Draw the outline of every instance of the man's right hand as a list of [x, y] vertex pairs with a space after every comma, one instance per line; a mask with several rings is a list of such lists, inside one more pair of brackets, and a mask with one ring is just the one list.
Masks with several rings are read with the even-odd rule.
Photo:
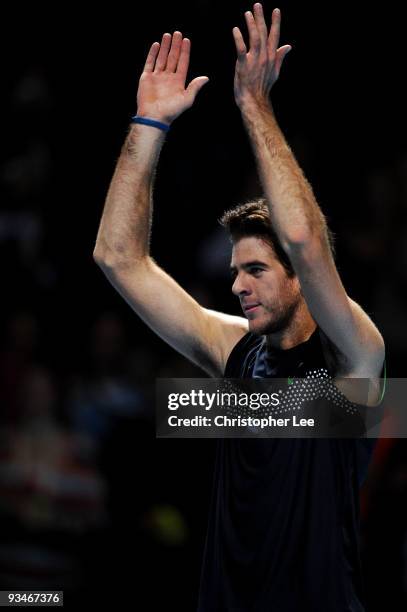
[[209, 79], [205, 76], [198, 77], [192, 80], [185, 89], [185, 85], [190, 57], [190, 39], [182, 37], [182, 33], [177, 31], [172, 35], [166, 32], [162, 38], [161, 44], [156, 41], [151, 47], [139, 83], [137, 98], [137, 115], [151, 118], [169, 124], [178, 116], [192, 105], [198, 92]]

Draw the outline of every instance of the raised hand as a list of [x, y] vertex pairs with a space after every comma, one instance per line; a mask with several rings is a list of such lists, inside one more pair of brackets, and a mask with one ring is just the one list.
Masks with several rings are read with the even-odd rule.
[[233, 28], [233, 33], [237, 54], [237, 58], [235, 70], [234, 87], [235, 100], [239, 106], [248, 101], [263, 102], [268, 100], [271, 88], [278, 79], [282, 64], [286, 55], [291, 49], [290, 45], [279, 46], [281, 14], [279, 9], [274, 9], [272, 15], [272, 24], [268, 33], [264, 17], [263, 9], [261, 3], [256, 3], [253, 8], [253, 12], [247, 11], [245, 15], [249, 38], [250, 50], [247, 50], [241, 31], [238, 27]]
[[137, 95], [138, 115], [155, 119], [169, 124], [178, 116], [192, 105], [198, 92], [209, 79], [205, 76], [198, 77], [192, 80], [186, 88], [185, 85], [190, 57], [190, 39], [182, 37], [182, 33], [177, 31], [172, 35], [166, 32], [162, 38], [161, 45], [156, 41], [151, 47], [139, 83]]

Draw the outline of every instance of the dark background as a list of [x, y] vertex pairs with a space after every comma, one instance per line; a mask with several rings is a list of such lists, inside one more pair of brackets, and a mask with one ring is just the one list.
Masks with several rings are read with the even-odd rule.
[[[130, 604], [144, 610], [159, 604], [194, 611], [208, 514], [215, 447], [210, 440], [156, 440], [154, 428], [154, 386], [156, 377], [202, 375], [146, 328], [107, 281], [91, 258], [107, 188], [136, 104], [137, 83], [149, 45], [166, 31], [180, 30], [192, 40], [190, 76], [207, 75], [211, 79], [198, 96], [195, 105], [173, 124], [162, 153], [156, 181], [152, 252], [156, 260], [204, 305], [239, 314], [238, 302], [231, 294], [228, 270], [229, 247], [216, 222], [226, 208], [261, 194], [250, 149], [233, 98], [234, 45], [231, 30], [234, 25], [244, 26], [243, 11], [252, 7], [244, 2], [222, 3], [204, 1], [132, 5], [116, 2], [90, 10], [83, 4], [58, 4], [51, 8], [19, 6], [2, 19], [1, 34], [3, 111], [0, 118], [3, 145], [0, 162], [1, 379], [0, 534], [0, 581], [2, 589], [64, 588], [68, 606], [91, 601]], [[293, 44], [271, 98], [279, 121], [337, 237], [337, 265], [349, 295], [364, 306], [386, 338], [388, 376], [404, 377], [406, 352], [407, 218], [407, 149], [405, 137], [403, 80], [405, 58], [400, 7], [394, 2], [374, 11], [370, 5], [354, 5], [282, 2], [281, 44]], [[362, 542], [368, 610], [405, 610], [407, 585], [406, 497], [407, 455], [404, 440], [380, 440], [362, 496]], [[268, 19], [273, 6], [264, 6]]]

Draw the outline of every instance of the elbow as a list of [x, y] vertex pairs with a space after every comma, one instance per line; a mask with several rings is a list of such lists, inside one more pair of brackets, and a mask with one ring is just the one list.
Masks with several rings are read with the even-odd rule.
[[112, 267], [113, 263], [113, 258], [110, 256], [104, 251], [102, 251], [96, 247], [93, 252], [93, 259], [96, 264], [102, 269]]
[[285, 247], [289, 250], [296, 251], [300, 251], [313, 245], [325, 246], [330, 244], [330, 233], [324, 216], [320, 210], [312, 210], [299, 221], [292, 224], [288, 229], [284, 238]]
[[120, 245], [114, 245], [113, 249], [111, 243], [107, 241], [104, 237], [98, 237], [93, 253], [93, 259], [97, 265], [103, 269], [109, 269], [115, 267], [120, 264], [122, 260], [128, 259], [128, 253], [122, 249]]
[[288, 254], [293, 251], [301, 250], [304, 247], [311, 242], [311, 234], [306, 231], [301, 230], [299, 231], [294, 231], [285, 236], [282, 241], [282, 245], [284, 249]]
[[93, 260], [103, 271], [112, 270], [116, 268], [120, 265], [120, 261], [118, 260], [117, 256], [112, 253], [106, 251], [102, 251], [97, 248], [93, 252]]
[[109, 251], [102, 251], [96, 247], [93, 253], [93, 259], [98, 266], [105, 272], [123, 271], [129, 269], [136, 270], [149, 260], [149, 256], [143, 256], [136, 253], [126, 255], [125, 257], [116, 253]]
[[99, 266], [101, 266], [103, 263], [103, 259], [104, 259], [100, 251], [96, 250], [98, 249], [96, 247], [93, 252], [93, 259], [95, 263]]
[[290, 233], [285, 239], [282, 245], [288, 256], [298, 257], [324, 254], [328, 255], [330, 253], [334, 255], [333, 241], [332, 236], [326, 225], [312, 228], [302, 227]]
[[320, 251], [323, 247], [325, 242], [322, 234], [315, 232], [302, 231], [294, 232], [286, 237], [282, 243], [283, 248], [289, 257], [297, 257], [304, 256], [313, 252]]

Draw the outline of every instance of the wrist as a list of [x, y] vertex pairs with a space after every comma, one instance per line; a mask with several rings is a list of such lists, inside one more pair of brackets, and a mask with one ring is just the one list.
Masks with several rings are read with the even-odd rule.
[[169, 126], [171, 125], [172, 121], [168, 116], [164, 116], [162, 113], [158, 113], [153, 111], [149, 112], [148, 110], [140, 109], [138, 107], [137, 112], [134, 116], [136, 116], [142, 118], [150, 119], [165, 124]]
[[133, 116], [131, 121], [133, 124], [137, 124], [146, 126], [150, 128], [157, 129], [165, 133], [169, 131], [170, 127], [169, 123], [164, 122], [151, 117], [146, 116], [142, 116], [138, 114]]
[[258, 96], [254, 96], [250, 94], [246, 94], [236, 99], [237, 106], [242, 114], [248, 114], [253, 113], [266, 112], [274, 114], [273, 108], [270, 99], [268, 98]]
[[160, 152], [168, 134], [162, 130], [153, 128], [147, 125], [143, 125], [138, 123], [130, 122], [127, 134], [122, 152], [131, 156], [135, 155], [137, 156], [140, 150], [153, 152], [154, 151]]

